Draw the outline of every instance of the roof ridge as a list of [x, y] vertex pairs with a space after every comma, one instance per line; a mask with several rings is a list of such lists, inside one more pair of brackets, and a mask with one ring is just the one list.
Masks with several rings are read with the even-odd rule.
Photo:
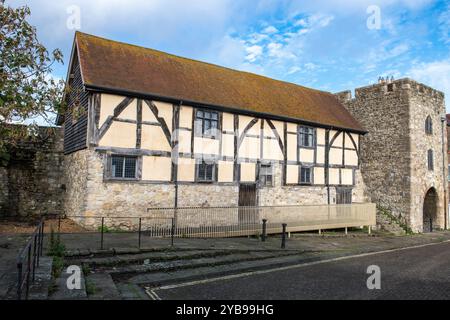
[[262, 78], [272, 81], [274, 81], [300, 87], [309, 90], [317, 92], [322, 93], [333, 95], [334, 94], [330, 92], [308, 87], [295, 83], [283, 80], [276, 79], [271, 77], [259, 74], [252, 72], [235, 69], [217, 64], [181, 56], [156, 49], [146, 47], [139, 45], [128, 43], [122, 41], [114, 40], [107, 38], [79, 31], [75, 31], [75, 36], [80, 35], [96, 38], [105, 41], [120, 44], [125, 46], [134, 47], [141, 50], [146, 50], [155, 52], [170, 56], [177, 59], [181, 59], [196, 63], [209, 65], [221, 69], [225, 69], [234, 72], [238, 73], [247, 74], [251, 76]]

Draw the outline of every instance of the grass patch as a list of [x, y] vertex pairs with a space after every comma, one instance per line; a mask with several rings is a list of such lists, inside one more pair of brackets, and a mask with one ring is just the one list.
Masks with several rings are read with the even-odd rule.
[[97, 291], [97, 289], [93, 283], [87, 279], [85, 280], [86, 292], [88, 295], [92, 295], [96, 293]]
[[51, 227], [48, 255], [53, 257], [52, 273], [53, 279], [59, 278], [64, 267], [65, 261], [64, 263], [64, 258], [66, 251], [64, 244], [61, 241], [59, 235], [55, 235], [54, 229]]

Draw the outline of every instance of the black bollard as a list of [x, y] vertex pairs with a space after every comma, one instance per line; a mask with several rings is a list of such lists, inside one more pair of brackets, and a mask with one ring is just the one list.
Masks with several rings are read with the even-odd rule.
[[262, 242], [265, 242], [267, 233], [266, 232], [266, 227], [267, 219], [263, 219], [262, 222], [263, 222], [262, 229], [262, 234], [261, 238]]
[[284, 223], [282, 225], [282, 236], [281, 247], [283, 250], [286, 246], [286, 229], [287, 225], [288, 224]]
[[138, 247], [140, 250], [141, 246], [141, 231], [142, 225], [141, 221], [142, 223], [142, 218], [139, 218], [138, 231]]

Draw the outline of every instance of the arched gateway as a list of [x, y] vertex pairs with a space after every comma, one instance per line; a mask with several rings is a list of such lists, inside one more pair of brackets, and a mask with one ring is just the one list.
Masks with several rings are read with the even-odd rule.
[[435, 188], [430, 188], [427, 192], [424, 199], [423, 210], [423, 232], [432, 232], [434, 227], [432, 226], [436, 224], [437, 214], [437, 210], [438, 196]]

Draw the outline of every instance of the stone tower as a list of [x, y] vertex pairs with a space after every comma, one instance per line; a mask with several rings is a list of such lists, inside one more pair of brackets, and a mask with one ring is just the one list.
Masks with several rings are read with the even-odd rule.
[[346, 91], [335, 94], [339, 99], [369, 133], [361, 139], [361, 171], [367, 199], [389, 210], [407, 224], [413, 231], [422, 232], [448, 227], [447, 216], [447, 173], [446, 131], [444, 94], [409, 78], [392, 81], [388, 80], [373, 85], [355, 89], [355, 97], [351, 96], [351, 91]]

